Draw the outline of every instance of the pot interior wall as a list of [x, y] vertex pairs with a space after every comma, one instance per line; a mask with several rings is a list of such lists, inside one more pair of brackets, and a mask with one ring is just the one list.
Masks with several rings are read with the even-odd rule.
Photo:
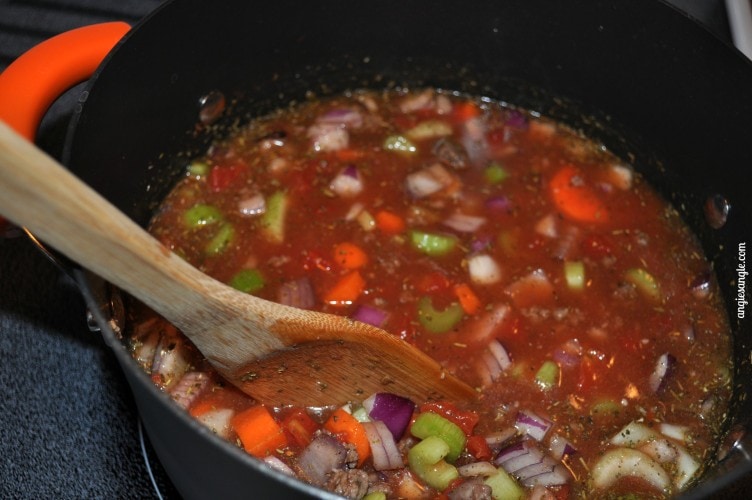
[[[744, 239], [752, 211], [739, 174], [752, 165], [748, 121], [752, 113], [752, 67], [742, 57], [670, 7], [659, 2], [551, 2], [540, 0], [453, 2], [387, 0], [365, 4], [336, 0], [313, 2], [184, 1], [168, 3], [125, 38], [93, 82], [85, 104], [76, 115], [66, 150], [67, 163], [73, 171], [142, 225], [190, 159], [204, 149], [211, 139], [251, 117], [311, 96], [338, 93], [347, 89], [432, 86], [495, 98], [545, 114], [579, 128], [634, 165], [682, 213], [699, 238], [716, 271], [727, 301], [735, 337], [737, 390], [731, 417], [746, 427], [752, 404], [746, 397], [752, 375], [749, 362], [750, 330], [736, 314], [737, 247]], [[197, 126], [200, 98], [213, 90], [221, 92], [229, 102], [229, 111], [212, 127]], [[732, 203], [728, 221], [721, 229], [710, 229], [702, 213], [706, 198], [719, 193]], [[749, 469], [749, 462], [742, 460], [734, 470]]]

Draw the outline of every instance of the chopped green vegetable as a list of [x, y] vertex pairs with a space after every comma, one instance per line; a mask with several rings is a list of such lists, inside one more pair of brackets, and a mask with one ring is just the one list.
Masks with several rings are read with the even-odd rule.
[[410, 232], [410, 240], [414, 248], [430, 256], [441, 256], [449, 253], [456, 247], [457, 239], [454, 235], [445, 235], [414, 230]]
[[410, 139], [415, 140], [420, 140], [441, 137], [451, 135], [453, 131], [451, 125], [444, 121], [438, 120], [427, 120], [416, 125], [407, 131], [405, 135]]
[[500, 183], [504, 181], [509, 175], [507, 171], [499, 164], [494, 162], [488, 165], [484, 170], [484, 176], [486, 181], [490, 184], [495, 185]]
[[358, 406], [352, 410], [352, 416], [359, 422], [369, 422], [372, 420], [368, 414], [367, 410], [362, 406]]
[[254, 293], [262, 289], [265, 284], [265, 280], [259, 271], [255, 269], [243, 269], [234, 275], [230, 281], [229, 285], [240, 291], [247, 293]]
[[228, 223], [222, 225], [214, 236], [205, 247], [205, 253], [212, 255], [216, 255], [223, 252], [234, 238], [234, 229], [232, 225]]
[[458, 302], [451, 303], [448, 307], [443, 310], [438, 310], [434, 308], [431, 298], [427, 296], [423, 296], [418, 303], [418, 319], [422, 326], [431, 333], [444, 333], [450, 330], [462, 319], [464, 312], [461, 306]]
[[459, 473], [455, 467], [444, 460], [450, 450], [449, 445], [439, 437], [435, 436], [428, 436], [411, 448], [408, 452], [408, 462], [412, 471], [430, 486], [439, 491], [446, 489], [453, 481], [459, 477]]
[[203, 226], [212, 224], [221, 221], [223, 218], [221, 211], [215, 206], [207, 204], [197, 204], [185, 211], [183, 218], [184, 224], [189, 228], [197, 228]]
[[585, 274], [584, 263], [581, 261], [566, 261], [564, 264], [564, 273], [567, 284], [570, 289], [577, 290], [583, 290], [585, 283]]
[[266, 202], [266, 210], [263, 215], [260, 222], [264, 232], [271, 241], [277, 243], [283, 243], [285, 236], [285, 221], [288, 204], [288, 199], [285, 191], [278, 191], [269, 196]]
[[195, 161], [188, 165], [187, 173], [193, 176], [203, 176], [209, 174], [209, 167], [205, 162]]
[[438, 437], [448, 446], [448, 450], [442, 458], [446, 457], [449, 462], [454, 462], [459, 456], [465, 447], [467, 438], [462, 429], [454, 423], [438, 414], [429, 411], [421, 413], [415, 420], [411, 427], [411, 432], [414, 436], [425, 440], [427, 437]]
[[559, 372], [559, 365], [549, 359], [542, 364], [535, 377], [536, 383], [544, 390], [549, 390], [558, 384]]
[[387, 150], [401, 153], [412, 154], [417, 152], [417, 148], [410, 140], [403, 136], [399, 135], [394, 135], [387, 137], [382, 147]]
[[385, 493], [381, 491], [374, 491], [370, 493], [369, 493], [363, 497], [363, 500], [386, 500], [386, 497], [387, 498]]
[[654, 300], [660, 300], [661, 297], [660, 288], [656, 279], [652, 275], [642, 268], [631, 268], [625, 272], [625, 279], [630, 283], [634, 285], [645, 295]]
[[597, 417], [598, 416], [603, 416], [616, 415], [621, 411], [621, 406], [615, 401], [611, 399], [604, 399], [599, 401], [598, 401], [591, 406], [590, 411], [591, 416]]
[[485, 478], [484, 483], [490, 487], [492, 491], [491, 493], [493, 500], [518, 500], [524, 498], [524, 492], [521, 486], [511, 476], [501, 469], [497, 469], [497, 473]]

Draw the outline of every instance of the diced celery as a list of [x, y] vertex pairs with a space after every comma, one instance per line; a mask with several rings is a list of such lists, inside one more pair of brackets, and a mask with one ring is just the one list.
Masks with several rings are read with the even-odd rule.
[[229, 284], [234, 288], [245, 293], [254, 293], [262, 289], [265, 284], [265, 280], [259, 271], [255, 269], [243, 269], [234, 275], [231, 279]]
[[268, 239], [276, 243], [283, 243], [285, 236], [285, 222], [288, 203], [288, 197], [284, 191], [278, 191], [269, 196], [266, 202], [266, 210], [260, 219], [261, 226]]
[[383, 145], [384, 149], [391, 151], [402, 153], [411, 154], [417, 152], [417, 148], [410, 140], [403, 136], [399, 135], [394, 135], [387, 137]]
[[223, 218], [221, 211], [215, 206], [207, 204], [198, 204], [193, 206], [184, 212], [183, 219], [184, 224], [189, 228], [196, 228], [221, 221]]
[[205, 253], [212, 255], [216, 255], [222, 253], [230, 243], [234, 237], [234, 229], [232, 225], [228, 223], [222, 225], [214, 236], [205, 247]]
[[559, 368], [558, 364], [550, 360], [547, 360], [542, 364], [537, 373], [535, 379], [538, 386], [545, 390], [549, 390], [558, 384], [559, 372]]
[[621, 410], [621, 406], [615, 401], [611, 399], [603, 399], [593, 404], [590, 409], [590, 415], [594, 417], [598, 417], [613, 416], [618, 415]]
[[424, 439], [412, 447], [408, 452], [408, 462], [412, 471], [430, 486], [438, 491], [442, 491], [448, 487], [453, 481], [459, 477], [459, 473], [455, 467], [444, 460], [444, 458], [449, 452], [449, 445], [440, 438], [436, 436], [429, 436]]
[[188, 165], [187, 171], [190, 175], [195, 176], [203, 176], [209, 174], [209, 167], [205, 162], [195, 161]]
[[567, 284], [570, 289], [577, 290], [583, 290], [585, 283], [585, 274], [584, 263], [581, 261], [564, 261], [564, 273]]
[[407, 131], [405, 135], [410, 139], [415, 140], [420, 140], [441, 137], [451, 135], [453, 131], [450, 124], [441, 120], [426, 120], [416, 125]]
[[442, 310], [435, 309], [430, 297], [424, 296], [418, 301], [418, 320], [425, 329], [432, 333], [444, 333], [450, 330], [462, 319], [464, 312], [460, 304], [456, 302], [451, 303], [446, 309]]
[[484, 176], [487, 183], [494, 185], [498, 184], [504, 181], [509, 175], [507, 171], [499, 164], [494, 162], [488, 165], [484, 170]]
[[363, 497], [363, 500], [386, 500], [386, 497], [387, 498], [385, 493], [381, 491], [374, 491], [369, 493]]
[[445, 235], [414, 230], [410, 232], [410, 240], [414, 248], [430, 256], [440, 256], [450, 253], [456, 246], [457, 242], [457, 238], [452, 235]]
[[467, 438], [462, 429], [454, 423], [447, 419], [433, 412], [422, 412], [415, 420], [411, 427], [411, 433], [416, 437], [423, 439], [433, 436], [439, 438], [448, 446], [448, 450], [442, 458], [446, 457], [449, 462], [454, 462], [459, 456], [465, 447]]
[[368, 414], [367, 410], [362, 406], [358, 406], [352, 410], [352, 415], [357, 421], [362, 422], [369, 422], [372, 420]]
[[660, 288], [656, 279], [652, 275], [642, 268], [631, 268], [625, 272], [625, 279], [637, 287], [637, 289], [650, 298], [654, 300], [660, 300], [661, 296]]
[[498, 469], [497, 473], [485, 478], [484, 483], [490, 487], [492, 491], [491, 494], [493, 499], [498, 500], [516, 500], [524, 498], [524, 489], [508, 474], [504, 470]]

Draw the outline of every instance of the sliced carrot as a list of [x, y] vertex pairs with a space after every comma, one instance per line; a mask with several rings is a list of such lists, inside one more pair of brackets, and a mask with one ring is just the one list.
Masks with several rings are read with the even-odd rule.
[[405, 220], [400, 216], [392, 212], [386, 210], [378, 211], [375, 216], [376, 225], [378, 229], [387, 234], [398, 234], [403, 232], [406, 228]]
[[336, 151], [335, 156], [341, 161], [347, 162], [351, 162], [360, 159], [364, 156], [365, 152], [357, 149], [344, 148]]
[[344, 442], [348, 443], [353, 445], [358, 454], [358, 466], [362, 465], [365, 460], [370, 456], [370, 445], [365, 430], [359, 421], [342, 408], [338, 408], [324, 424], [324, 428]]
[[283, 419], [282, 426], [290, 441], [300, 447], [305, 447], [312, 441], [314, 433], [318, 430], [319, 425], [302, 409], [295, 409]]
[[336, 306], [343, 306], [351, 304], [358, 298], [365, 288], [365, 281], [358, 271], [354, 270], [343, 276], [325, 295], [324, 300], [328, 304]]
[[462, 102], [455, 105], [452, 110], [452, 114], [455, 119], [462, 122], [467, 121], [480, 115], [481, 112], [479, 107], [475, 103], [467, 101], [469, 102]]
[[231, 424], [246, 451], [251, 455], [262, 458], [271, 454], [277, 450], [287, 446], [287, 438], [282, 428], [276, 421], [266, 407], [260, 405], [254, 406], [235, 415], [231, 420]]
[[566, 165], [555, 174], [549, 184], [551, 195], [554, 202], [563, 215], [571, 219], [584, 222], [604, 222], [608, 220], [608, 213], [603, 203], [589, 187], [579, 182], [580, 171], [572, 165]]
[[465, 283], [454, 285], [454, 291], [465, 313], [471, 315], [476, 313], [480, 310], [482, 303], [470, 286]]
[[334, 246], [334, 259], [337, 264], [346, 269], [357, 269], [367, 264], [368, 260], [368, 256], [364, 250], [356, 244], [349, 242], [342, 242]]

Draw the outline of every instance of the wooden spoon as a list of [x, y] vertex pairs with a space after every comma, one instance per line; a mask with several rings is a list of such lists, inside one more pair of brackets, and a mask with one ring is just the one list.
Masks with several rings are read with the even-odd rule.
[[278, 406], [288, 404], [310, 406], [332, 405], [362, 399], [375, 392], [388, 391], [408, 397], [418, 402], [441, 398], [466, 399], [476, 395], [472, 388], [449, 374], [436, 362], [412, 346], [380, 329], [339, 316], [307, 311], [277, 304], [238, 291], [204, 274], [171, 252], [135, 223], [54, 160], [0, 122], [0, 212], [79, 264], [133, 295], [180, 329], [226, 379], [262, 403]]

